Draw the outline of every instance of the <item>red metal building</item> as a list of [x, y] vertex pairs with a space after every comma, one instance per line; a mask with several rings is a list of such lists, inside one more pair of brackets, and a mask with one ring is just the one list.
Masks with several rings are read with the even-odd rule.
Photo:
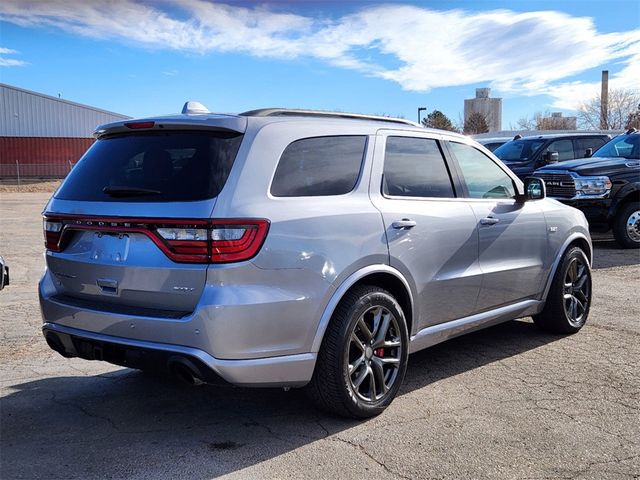
[[130, 118], [126, 116], [85, 105], [0, 83], [0, 177], [63, 177], [93, 142], [92, 133], [97, 125]]

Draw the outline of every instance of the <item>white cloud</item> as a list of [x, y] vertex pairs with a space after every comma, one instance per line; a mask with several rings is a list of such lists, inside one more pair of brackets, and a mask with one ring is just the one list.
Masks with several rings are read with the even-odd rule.
[[[571, 110], [595, 97], [599, 95], [601, 86], [599, 75], [598, 80], [591, 82], [575, 81], [550, 84], [543, 89], [543, 93], [550, 95], [553, 99], [552, 107], [563, 109]], [[640, 42], [634, 45], [630, 50], [632, 54], [626, 62], [624, 67], [617, 72], [609, 74], [609, 88], [612, 89], [639, 91], [640, 85]]]
[[209, 52], [236, 52], [259, 57], [286, 58], [312, 57], [342, 68], [353, 69], [398, 83], [403, 89], [424, 92], [438, 87], [488, 83], [502, 92], [523, 95], [547, 94], [554, 98], [553, 106], [571, 108], [597, 87], [597, 79], [592, 83], [571, 80], [576, 75], [612, 62], [620, 64], [622, 69], [612, 73], [611, 85], [636, 87], [640, 66], [640, 29], [606, 34], [598, 32], [592, 19], [553, 11], [517, 13], [507, 10], [472, 12], [461, 10], [433, 10], [417, 6], [394, 4], [364, 7], [353, 13], [337, 18], [313, 18], [298, 14], [274, 12], [263, 6], [250, 8], [196, 0], [167, 0], [153, 4], [122, 0], [106, 2], [84, 2], [65, 0], [5, 0], [0, 6], [0, 19], [20, 25], [56, 27], [85, 36], [124, 41], [149, 48], [170, 49], [205, 54]]
[[[4, 67], [21, 66], [27, 65], [27, 62], [17, 59], [0, 57], [0, 67]], [[4, 47], [0, 47], [0, 55], [12, 55], [20, 53], [15, 50], [8, 48]]]
[[15, 59], [9, 59], [0, 57], [0, 67], [4, 67], [21, 66], [27, 65], [27, 62]]

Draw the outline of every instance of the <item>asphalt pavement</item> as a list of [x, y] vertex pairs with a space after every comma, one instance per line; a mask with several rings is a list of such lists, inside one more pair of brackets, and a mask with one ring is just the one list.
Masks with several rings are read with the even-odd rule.
[[640, 251], [620, 250], [610, 238], [601, 235], [595, 242], [594, 299], [588, 324], [576, 335], [565, 337], [541, 333], [529, 319], [518, 320], [455, 339], [411, 356], [405, 383], [398, 398], [381, 416], [367, 421], [351, 421], [328, 416], [312, 408], [300, 391], [203, 386], [192, 389], [172, 380], [98, 362], [63, 358], [49, 349], [41, 336], [36, 284], [43, 269], [43, 241], [40, 213], [49, 193], [0, 193], [0, 252], [10, 263], [12, 284], [0, 293], [0, 478], [5, 479], [207, 479], [223, 476], [230, 478], [358, 478], [625, 479], [640, 478]]

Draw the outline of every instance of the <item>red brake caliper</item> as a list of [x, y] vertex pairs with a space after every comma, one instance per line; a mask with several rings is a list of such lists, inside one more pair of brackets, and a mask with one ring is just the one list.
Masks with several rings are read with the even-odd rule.
[[375, 350], [374, 349], [374, 354], [378, 357], [383, 357], [384, 355], [384, 348], [379, 348]]

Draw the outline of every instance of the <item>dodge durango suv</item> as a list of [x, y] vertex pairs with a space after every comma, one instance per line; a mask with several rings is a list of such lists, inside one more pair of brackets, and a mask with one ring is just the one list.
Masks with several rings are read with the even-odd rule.
[[142, 369], [164, 369], [193, 384], [223, 381], [242, 386], [304, 387], [312, 400], [323, 409], [345, 416], [366, 417], [381, 413], [396, 396], [403, 380], [409, 354], [464, 333], [528, 315], [543, 329], [566, 334], [577, 332], [587, 321], [591, 299], [591, 242], [585, 218], [580, 211], [545, 197], [544, 181], [532, 177], [523, 183], [486, 149], [462, 135], [424, 128], [405, 120], [340, 113], [274, 109], [255, 110], [237, 115], [211, 114], [201, 105], [188, 102], [180, 115], [117, 122], [99, 127], [93, 144], [46, 205], [43, 217], [47, 267], [39, 286], [44, 335], [50, 347], [65, 357], [78, 357]]

